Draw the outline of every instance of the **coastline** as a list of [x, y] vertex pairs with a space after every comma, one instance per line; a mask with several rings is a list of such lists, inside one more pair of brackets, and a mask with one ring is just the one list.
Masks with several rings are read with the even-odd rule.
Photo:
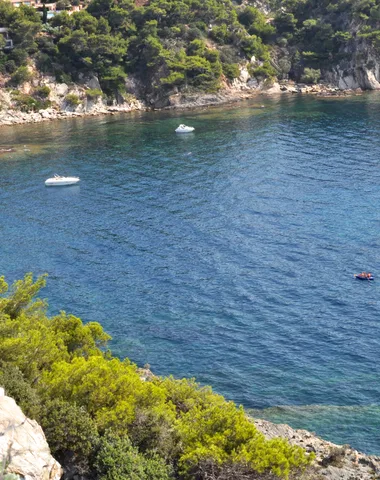
[[[297, 445], [305, 449], [307, 453], [315, 453], [315, 460], [311, 467], [303, 474], [297, 475], [293, 480], [369, 480], [380, 479], [380, 456], [374, 455], [367, 455], [353, 448], [349, 445], [339, 445], [326, 440], [311, 432], [303, 429], [294, 429], [290, 426], [286, 424], [279, 424], [254, 417], [247, 415], [255, 425], [258, 430], [268, 439], [281, 438], [288, 440], [291, 445]], [[151, 381], [155, 376], [150, 369], [145, 367], [138, 369], [139, 374], [142, 381]]]
[[[375, 456], [369, 456], [361, 453], [347, 446], [340, 446], [319, 438], [319, 437], [305, 430], [295, 430], [287, 425], [275, 424], [262, 420], [255, 420], [256, 427], [269, 438], [280, 436], [288, 439], [289, 441], [304, 447], [309, 451], [314, 451], [317, 456], [316, 463], [313, 474], [310, 472], [303, 478], [314, 479], [326, 478], [330, 480], [346, 480], [350, 479], [367, 480], [376, 478], [380, 478], [380, 458]], [[124, 110], [116, 107], [111, 107], [106, 112], [99, 111], [95, 113], [91, 112], [86, 113], [64, 112], [56, 119], [94, 116], [121, 113], [127, 113], [138, 110], [153, 110], [146, 108], [132, 108]], [[255, 98], [269, 94], [261, 92], [253, 92], [248, 95], [243, 93], [239, 96], [232, 96], [224, 102], [209, 103], [202, 105], [198, 105], [178, 107], [167, 107], [167, 109], [179, 108], [184, 110], [192, 108], [205, 107], [216, 105], [228, 104]], [[41, 121], [55, 120], [55, 118], [43, 118]], [[294, 94], [303, 94], [300, 92], [288, 92]], [[212, 102], [212, 95], [207, 99]], [[32, 120], [33, 124], [37, 122]]]
[[343, 97], [360, 95], [364, 92], [360, 89], [354, 90], [341, 90], [335, 86], [320, 84], [315, 85], [295, 84], [282, 84], [276, 83], [268, 88], [262, 89], [226, 88], [214, 93], [194, 94], [182, 94], [178, 93], [170, 96], [167, 100], [168, 105], [164, 105], [158, 108], [154, 106], [148, 106], [143, 102], [137, 99], [117, 105], [108, 106], [100, 102], [87, 102], [80, 108], [72, 110], [49, 108], [35, 112], [23, 112], [14, 108], [10, 108], [0, 111], [0, 126], [11, 126], [65, 119], [109, 115], [139, 111], [189, 110], [197, 108], [206, 108], [216, 106], [236, 104], [246, 100], [277, 95], [313, 95], [321, 97]]
[[290, 444], [300, 446], [305, 449], [308, 453], [314, 452], [316, 457], [311, 469], [301, 476], [296, 478], [300, 480], [318, 480], [322, 479], [331, 480], [372, 480], [380, 478], [380, 456], [371, 455], [367, 455], [356, 450], [347, 445], [338, 445], [323, 439], [315, 434], [306, 430], [298, 429], [294, 429], [286, 424], [277, 424], [264, 420], [255, 418], [253, 421], [258, 430], [264, 434], [267, 439], [272, 439], [278, 437], [284, 438], [288, 440]]
[[134, 102], [129, 104], [124, 104], [119, 106], [115, 106], [96, 108], [86, 111], [75, 111], [57, 110], [50, 108], [36, 112], [32, 112], [28, 113], [17, 110], [9, 110], [0, 112], [0, 127], [5, 126], [11, 126], [20, 125], [58, 120], [106, 115], [114, 115], [118, 113], [129, 113], [135, 111], [144, 111], [149, 110], [142, 106], [141, 102]]

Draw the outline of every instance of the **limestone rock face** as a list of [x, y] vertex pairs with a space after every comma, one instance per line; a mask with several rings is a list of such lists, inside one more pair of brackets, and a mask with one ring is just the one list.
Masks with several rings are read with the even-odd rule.
[[250, 75], [246, 67], [240, 69], [240, 74], [239, 79], [241, 82], [248, 83], [246, 82], [250, 79]]
[[13, 473], [18, 475], [25, 480], [59, 480], [62, 475], [62, 469], [59, 463], [52, 457], [42, 429], [36, 421], [28, 419], [12, 398], [3, 395], [0, 388], [0, 460], [6, 459], [6, 473]]
[[376, 90], [380, 89], [380, 59], [378, 53], [371, 44], [362, 39], [351, 42], [346, 48], [344, 52], [345, 56], [337, 65], [331, 67], [322, 73], [325, 80], [336, 85], [341, 89], [353, 89], [361, 88], [367, 90]]
[[64, 96], [69, 92], [69, 88], [67, 84], [63, 83], [61, 84], [57, 84], [55, 88], [57, 96]]

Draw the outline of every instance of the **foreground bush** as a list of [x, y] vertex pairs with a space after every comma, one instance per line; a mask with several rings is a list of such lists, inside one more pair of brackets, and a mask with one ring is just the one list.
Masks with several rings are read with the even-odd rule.
[[112, 431], [108, 431], [101, 439], [96, 453], [95, 465], [99, 480], [122, 480], [126, 479], [135, 480], [169, 480], [171, 477], [171, 468], [165, 464], [164, 460], [156, 455], [144, 456], [132, 445], [130, 439], [126, 436], [121, 436], [115, 435]]
[[3, 277], [0, 278], [0, 383], [4, 385], [7, 393], [14, 396], [28, 415], [37, 419], [42, 425], [53, 452], [64, 466], [73, 471], [73, 463], [78, 476], [91, 475], [103, 480], [134, 479], [138, 480], [199, 479], [224, 479], [227, 472], [239, 479], [239, 472], [244, 472], [245, 478], [286, 478], [293, 472], [305, 469], [313, 459], [299, 447], [290, 445], [283, 439], [267, 441], [242, 410], [215, 393], [208, 387], [201, 387], [192, 380], [156, 377], [151, 381], [142, 381], [138, 368], [127, 359], [121, 360], [104, 351], [109, 337], [98, 323], [91, 322], [84, 326], [79, 318], [63, 313], [50, 319], [46, 314], [46, 302], [34, 298], [45, 282], [44, 276], [34, 281], [30, 273], [24, 279], [15, 283], [7, 295], [8, 287]]

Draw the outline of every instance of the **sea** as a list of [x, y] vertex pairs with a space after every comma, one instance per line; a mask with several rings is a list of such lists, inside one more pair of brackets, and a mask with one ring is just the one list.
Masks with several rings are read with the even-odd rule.
[[[372, 455], [380, 452], [380, 94], [370, 93], [361, 96], [326, 98], [303, 96], [260, 97], [231, 106], [185, 111], [149, 112], [76, 119], [0, 128], [0, 148], [12, 147], [15, 151], [0, 155], [0, 272], [10, 284], [27, 273], [48, 274], [48, 283], [41, 296], [48, 299], [51, 316], [62, 310], [88, 321], [98, 321], [113, 338], [110, 347], [117, 356], [128, 357], [140, 366], [148, 363], [155, 374], [193, 377], [249, 410], [254, 416], [312, 431], [335, 443], [347, 444]], [[55, 174], [80, 176], [80, 184], [71, 187], [45, 188], [44, 181]], [[370, 271], [376, 277], [373, 282], [354, 279], [355, 272]], [[175, 134], [175, 128], [182, 123], [196, 127], [192, 134]]]

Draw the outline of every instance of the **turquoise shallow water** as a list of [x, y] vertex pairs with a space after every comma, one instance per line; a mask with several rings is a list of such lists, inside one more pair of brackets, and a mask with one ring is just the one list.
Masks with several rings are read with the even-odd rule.
[[[140, 364], [149, 363], [156, 373], [195, 377], [248, 408], [259, 409], [258, 415], [315, 431], [336, 442], [350, 444], [368, 453], [380, 453], [380, 366], [379, 361], [380, 333], [379, 303], [380, 283], [380, 169], [380, 95], [374, 94], [344, 99], [320, 99], [300, 96], [265, 99], [228, 108], [176, 113], [147, 113], [2, 128], [0, 132], [1, 144], [15, 146], [17, 152], [0, 157], [0, 270], [11, 282], [28, 271], [49, 273], [49, 282], [44, 294], [50, 301], [52, 314], [62, 308], [88, 321], [98, 320], [114, 338], [112, 347], [120, 356], [128, 356]], [[57, 189], [44, 188], [44, 180], [55, 173], [81, 176], [80, 186]], [[352, 273], [369, 269], [379, 278], [372, 283], [355, 281]], [[173, 133], [180, 122], [196, 126], [196, 133], [180, 137]]]

